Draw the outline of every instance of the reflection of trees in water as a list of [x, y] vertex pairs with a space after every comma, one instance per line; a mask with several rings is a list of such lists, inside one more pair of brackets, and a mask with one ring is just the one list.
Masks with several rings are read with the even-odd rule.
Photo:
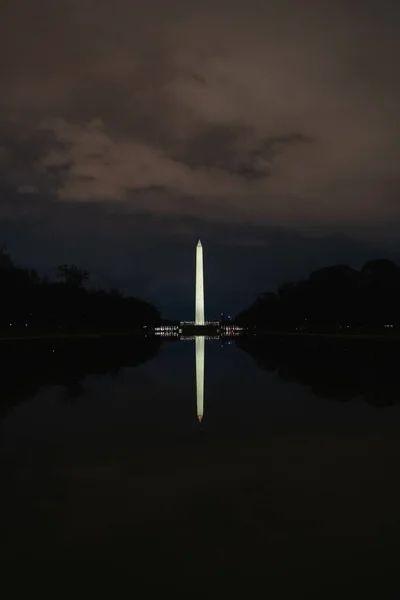
[[314, 395], [323, 398], [344, 402], [348, 402], [359, 396], [373, 406], [392, 406], [400, 401], [400, 378], [399, 374], [400, 356], [400, 344], [395, 342], [384, 342], [361, 340], [329, 340], [325, 338], [287, 337], [272, 336], [261, 338], [243, 338], [237, 341], [238, 347], [247, 352], [261, 368], [271, 372], [276, 372], [282, 380], [309, 386]]
[[27, 341], [0, 345], [1, 374], [0, 385], [0, 417], [8, 411], [9, 407], [34, 397], [41, 389], [48, 386], [59, 386], [65, 389], [65, 397], [71, 400], [78, 398], [85, 392], [84, 381], [88, 375], [109, 375], [115, 379], [122, 368], [131, 368], [154, 358], [159, 351], [160, 341], [154, 338], [115, 338], [109, 337], [104, 339], [59, 340]]

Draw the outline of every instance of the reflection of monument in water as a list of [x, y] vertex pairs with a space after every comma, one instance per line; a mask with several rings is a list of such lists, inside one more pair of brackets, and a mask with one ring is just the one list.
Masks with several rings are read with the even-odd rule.
[[205, 340], [204, 336], [197, 336], [195, 340], [196, 373], [196, 390], [197, 408], [197, 412], [198, 420], [201, 422], [203, 418], [204, 410], [204, 383], [205, 373], [204, 369], [205, 349]]
[[183, 340], [195, 340], [196, 384], [197, 414], [199, 422], [203, 420], [204, 410], [205, 358], [205, 339], [219, 339], [222, 337], [239, 335], [241, 328], [233, 324], [224, 324], [217, 321], [205, 321], [204, 285], [203, 247], [199, 239], [196, 248], [195, 298], [195, 322], [181, 321], [179, 325], [161, 325], [154, 328], [154, 334], [168, 338], [179, 338]]

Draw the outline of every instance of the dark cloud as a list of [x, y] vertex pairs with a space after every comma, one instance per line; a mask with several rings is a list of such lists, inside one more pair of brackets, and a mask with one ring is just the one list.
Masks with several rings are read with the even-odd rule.
[[220, 169], [232, 175], [248, 180], [264, 178], [269, 176], [272, 170], [275, 157], [285, 149], [285, 145], [309, 142], [313, 139], [299, 133], [291, 133], [259, 140], [256, 144], [249, 147], [248, 143], [249, 139], [257, 139], [256, 135], [250, 130], [233, 124], [229, 126], [215, 126], [198, 133], [186, 141], [180, 143], [180, 150], [174, 152], [174, 158], [194, 169], [198, 168], [207, 169]]
[[[400, 42], [396, 25], [399, 7], [391, 2], [348, 3], [308, 2], [306, 7], [296, 2], [209, 2], [193, 3], [152, 1], [138, 9], [125, 0], [114, 3], [62, 0], [56, 4], [43, 0], [6, 0], [2, 9], [2, 57], [8, 57], [1, 74], [3, 115], [24, 130], [34, 128], [33, 140], [47, 127], [65, 151], [50, 150], [43, 157], [42, 169], [53, 169], [62, 161], [70, 167], [59, 191], [63, 200], [129, 200], [128, 189], [162, 186], [172, 192], [163, 200], [166, 213], [181, 205], [172, 195], [222, 197], [236, 209], [242, 204], [245, 219], [252, 219], [248, 206], [254, 207], [253, 219], [284, 222], [291, 210], [305, 221], [356, 221], [364, 208], [367, 218], [399, 217], [391, 198], [397, 189], [399, 79], [396, 68]], [[36, 186], [34, 171], [31, 180], [26, 172], [24, 185]], [[315, 140], [312, 144], [294, 143], [307, 139]], [[39, 140], [37, 153], [44, 149]]]

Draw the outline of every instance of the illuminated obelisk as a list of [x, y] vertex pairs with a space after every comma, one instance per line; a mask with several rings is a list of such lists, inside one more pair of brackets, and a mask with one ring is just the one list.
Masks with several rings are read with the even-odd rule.
[[195, 341], [196, 365], [196, 387], [197, 409], [197, 414], [199, 422], [201, 422], [203, 418], [204, 402], [204, 366], [205, 344], [205, 338], [202, 336], [196, 336]]
[[199, 239], [196, 249], [196, 277], [195, 300], [195, 325], [204, 325], [204, 287], [203, 264], [203, 248], [200, 240]]

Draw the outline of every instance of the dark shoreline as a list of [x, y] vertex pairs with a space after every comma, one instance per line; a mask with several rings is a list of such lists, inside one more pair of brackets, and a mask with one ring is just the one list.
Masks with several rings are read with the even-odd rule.
[[400, 334], [377, 334], [367, 333], [363, 334], [349, 333], [334, 333], [298, 332], [276, 331], [259, 331], [257, 332], [244, 334], [245, 337], [283, 337], [281, 336], [300, 338], [304, 337], [323, 338], [329, 338], [347, 340], [345, 339], [376, 341], [400, 341]]
[[89, 332], [67, 333], [49, 333], [26, 335], [17, 335], [4, 337], [0, 335], [0, 342], [7, 341], [17, 341], [40, 340], [51, 340], [74, 339], [86, 339], [110, 337], [125, 337], [144, 338], [147, 334], [142, 330], [133, 330], [135, 331], [115, 332]]
[[[154, 333], [150, 330], [137, 329], [139, 330], [120, 331], [88, 332], [62, 333], [38, 333], [36, 332], [31, 335], [12, 335], [2, 336], [0, 333], [0, 342], [15, 341], [42, 340], [83, 339], [123, 337], [143, 338]], [[400, 334], [351, 333], [309, 332], [271, 331], [260, 330], [253, 332], [244, 332], [239, 337], [281, 337], [304, 338], [310, 337], [315, 338], [329, 338], [347, 340], [390, 341], [400, 341]], [[210, 328], [201, 332], [204, 335], [211, 332]], [[215, 329], [211, 330], [214, 334]]]

